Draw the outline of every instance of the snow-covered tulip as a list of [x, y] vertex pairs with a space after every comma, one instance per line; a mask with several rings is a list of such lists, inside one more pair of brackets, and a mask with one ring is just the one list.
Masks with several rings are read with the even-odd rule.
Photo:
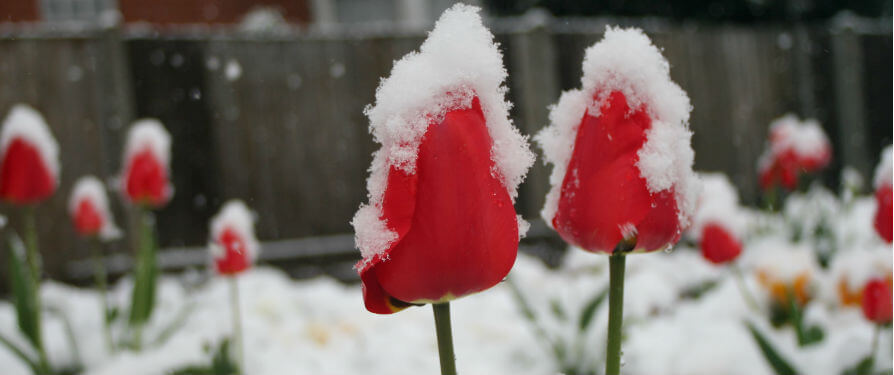
[[[374, 155], [368, 181], [369, 203], [361, 206], [352, 221], [356, 244], [363, 258], [356, 266], [361, 277], [365, 307], [373, 313], [391, 314], [413, 304], [432, 303], [436, 313], [440, 347], [444, 349], [447, 343], [442, 340], [443, 318], [449, 318], [448, 301], [492, 287], [506, 276], [516, 259], [519, 238], [527, 225], [516, 213], [513, 206], [518, 187], [534, 158], [523, 137], [510, 121], [504, 83], [506, 76], [501, 54], [490, 32], [483, 24], [476, 7], [458, 4], [445, 11], [418, 52], [409, 54], [395, 64], [389, 78], [382, 80], [376, 92], [376, 103], [366, 109], [372, 134], [381, 147]], [[441, 351], [442, 367], [453, 363], [452, 355]]]
[[869, 280], [876, 278], [891, 278], [892, 268], [892, 251], [882, 251], [878, 248], [861, 248], [857, 247], [844, 252], [838, 252], [830, 262], [828, 276], [830, 286], [834, 286], [834, 300], [844, 306], [860, 307], [862, 300], [863, 288]]
[[892, 196], [892, 174], [894, 174], [892, 170], [892, 146], [888, 145], [881, 154], [881, 159], [876, 167], [874, 181], [876, 204], [876, 211], [874, 221], [874, 226], [878, 234], [888, 243], [892, 243], [892, 213], [894, 213], [894, 207], [892, 207], [892, 200], [894, 200]]
[[171, 139], [169, 134], [158, 120], [152, 119], [143, 119], [135, 122], [129, 131], [124, 149], [124, 161], [122, 175], [122, 191], [126, 199], [132, 203], [150, 208], [157, 208], [165, 205], [173, 195], [173, 188], [169, 182], [170, 174], [169, 166]]
[[797, 187], [799, 175], [803, 173], [813, 173], [827, 166], [832, 156], [831, 145], [824, 131], [817, 121], [813, 119], [809, 119], [802, 121], [792, 114], [787, 114], [771, 122], [768, 139], [769, 147], [761, 157], [758, 163], [759, 182], [764, 191], [779, 185], [788, 190], [793, 190]]
[[715, 264], [723, 264], [731, 261], [738, 257], [742, 250], [741, 235], [742, 229], [745, 225], [745, 219], [739, 207], [739, 200], [737, 191], [725, 175], [717, 173], [705, 173], [700, 175], [702, 184], [702, 189], [697, 202], [697, 207], [693, 216], [692, 235], [698, 243], [705, 259]]
[[211, 237], [209, 247], [213, 260], [215, 269], [219, 274], [229, 276], [241, 273], [251, 267], [258, 254], [260, 247], [254, 231], [254, 214], [242, 201], [234, 200], [226, 203], [221, 210], [212, 220], [210, 226]]
[[129, 325], [133, 331], [131, 345], [138, 350], [142, 346], [142, 326], [148, 321], [154, 308], [157, 267], [154, 227], [154, 219], [148, 210], [160, 208], [168, 202], [173, 194], [173, 188], [169, 182], [170, 172], [169, 167], [171, 139], [169, 134], [157, 119], [143, 119], [135, 122], [129, 130], [125, 144], [121, 177], [121, 189], [124, 199], [133, 205], [137, 211], [140, 234], [138, 238], [137, 263], [135, 270]]
[[772, 302], [786, 309], [792, 297], [799, 306], [805, 306], [814, 296], [813, 288], [814, 278], [818, 273], [815, 256], [811, 248], [803, 245], [786, 244], [787, 248], [775, 248], [759, 256], [755, 268], [758, 282], [766, 291]]
[[536, 135], [547, 161], [553, 165], [551, 185], [542, 214], [545, 220], [565, 241], [589, 251], [610, 254], [609, 333], [606, 374], [614, 374], [619, 371], [624, 262], [624, 254], [631, 251], [647, 252], [667, 248], [676, 243], [689, 223], [695, 205], [696, 179], [692, 166], [694, 157], [688, 123], [691, 106], [686, 93], [669, 78], [669, 63], [641, 30], [608, 27], [602, 40], [586, 50], [583, 66], [582, 89], [565, 92], [550, 112], [551, 125]]
[[877, 324], [888, 324], [892, 322], [892, 293], [892, 289], [890, 280], [880, 279], [871, 279], [866, 285], [863, 290], [862, 305], [862, 310], [865, 318]]
[[59, 171], [59, 163], [58, 158], [59, 148], [44, 119], [35, 109], [23, 104], [16, 104], [10, 111], [3, 123], [3, 128], [0, 134], [0, 190], [0, 198], [10, 203], [20, 205], [33, 204], [44, 200], [54, 193], [58, 185]]
[[255, 217], [254, 213], [240, 200], [231, 200], [225, 204], [218, 214], [212, 220], [210, 226], [210, 238], [209, 249], [213, 259], [215, 269], [218, 274], [229, 277], [229, 281], [231, 297], [233, 332], [233, 349], [236, 353], [237, 363], [240, 366], [244, 365], [240, 307], [237, 281], [235, 277], [251, 267], [259, 252], [260, 245], [255, 235], [254, 227]]
[[68, 205], [68, 210], [77, 233], [85, 237], [96, 237], [103, 240], [111, 240], [120, 236], [121, 232], [114, 222], [109, 206], [106, 191], [102, 182], [94, 176], [84, 176], [77, 180], [71, 194]]

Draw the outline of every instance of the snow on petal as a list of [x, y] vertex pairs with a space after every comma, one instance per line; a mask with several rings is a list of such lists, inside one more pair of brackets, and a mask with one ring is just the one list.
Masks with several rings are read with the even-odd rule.
[[86, 201], [96, 210], [99, 215], [101, 225], [98, 234], [99, 238], [106, 241], [116, 239], [121, 237], [121, 230], [115, 225], [113, 216], [109, 208], [108, 198], [105, 187], [101, 181], [94, 176], [84, 176], [77, 180], [72, 191], [68, 204], [68, 210], [73, 219], [78, 216], [79, 207]]
[[892, 146], [888, 145], [882, 152], [878, 165], [876, 167], [874, 175], [874, 188], [879, 189], [883, 186], [892, 184], [892, 174], [894, 174], [892, 163]]
[[59, 146], [42, 115], [33, 108], [25, 104], [15, 104], [3, 122], [3, 128], [0, 134], [0, 154], [5, 154], [8, 147], [15, 139], [21, 139], [37, 149], [41, 157], [57, 184], [60, 170], [59, 157]]
[[253, 262], [257, 257], [260, 250], [260, 244], [255, 235], [254, 222], [255, 224], [255, 214], [240, 200], [230, 200], [221, 209], [219, 213], [212, 218], [210, 226], [211, 234], [210, 232], [211, 242], [208, 247], [214, 259], [219, 259], [225, 256], [225, 249], [216, 243], [218, 238], [227, 230], [234, 231], [242, 241], [245, 247], [245, 252], [249, 260]]

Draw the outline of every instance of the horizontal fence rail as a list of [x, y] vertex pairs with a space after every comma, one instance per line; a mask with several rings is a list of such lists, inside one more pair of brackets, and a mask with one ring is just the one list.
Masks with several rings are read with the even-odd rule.
[[[61, 146], [62, 171], [59, 191], [48, 201], [37, 206], [40, 241], [48, 275], [60, 279], [84, 277], [76, 261], [89, 255], [86, 242], [76, 238], [65, 208], [75, 178], [92, 173], [113, 184], [120, 169], [121, 148], [128, 124], [139, 117], [158, 117], [173, 135], [173, 201], [156, 214], [164, 264], [200, 264], [208, 260], [196, 250], [182, 251], [207, 242], [207, 221], [227, 199], [241, 198], [258, 213], [257, 230], [275, 264], [294, 258], [299, 263], [329, 256], [313, 249], [350, 249], [349, 220], [366, 195], [365, 179], [374, 149], [363, 107], [371, 103], [380, 78], [388, 75], [395, 60], [420, 46], [425, 31], [382, 26], [350, 28], [327, 32], [294, 31], [248, 34], [220, 28], [193, 28], [164, 34], [148, 30], [52, 30], [1, 25], [0, 30], [0, 115], [5, 115], [14, 103], [25, 102], [43, 112]], [[599, 39], [607, 24], [643, 27], [670, 62], [672, 78], [689, 94], [693, 105], [691, 123], [697, 170], [725, 172], [737, 186], [745, 203], [757, 202], [756, 161], [763, 148], [769, 121], [788, 112], [818, 119], [832, 139], [835, 153], [833, 164], [820, 178], [831, 187], [836, 186], [841, 168], [851, 165], [868, 179], [882, 146], [891, 142], [892, 37], [890, 20], [860, 20], [841, 18], [826, 23], [758, 26], [683, 24], [656, 19], [557, 19], [540, 16], [490, 20], [509, 72], [508, 85], [514, 123], [526, 134], [533, 135], [548, 123], [548, 106], [556, 102], [562, 90], [579, 87], [584, 49]], [[547, 189], [549, 170], [538, 161], [521, 187], [516, 209], [526, 218], [537, 218]], [[129, 238], [108, 245], [110, 267], [122, 272], [128, 268]], [[20, 228], [20, 211], [15, 207], [0, 204], [0, 211], [11, 219], [6, 231]], [[124, 228], [132, 214], [114, 197], [112, 210]], [[0, 290], [7, 279], [0, 274]]]

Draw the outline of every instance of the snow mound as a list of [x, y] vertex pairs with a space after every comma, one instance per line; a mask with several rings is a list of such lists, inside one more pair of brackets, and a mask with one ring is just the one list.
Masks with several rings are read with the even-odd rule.
[[0, 134], [0, 154], [4, 154], [13, 140], [20, 139], [35, 147], [38, 151], [42, 160], [54, 178], [54, 183], [58, 184], [60, 168], [59, 159], [59, 147], [57, 142], [50, 131], [46, 121], [40, 113], [26, 104], [15, 104], [3, 122], [3, 128]]
[[99, 179], [94, 176], [84, 176], [77, 180], [72, 191], [68, 204], [68, 210], [70, 215], [74, 217], [81, 202], [85, 200], [89, 201], [102, 217], [102, 226], [99, 233], [99, 238], [106, 241], [120, 238], [122, 234], [120, 229], [115, 225], [113, 216], [109, 208], [108, 199], [104, 185]]
[[370, 131], [381, 147], [374, 155], [367, 184], [369, 203], [361, 207], [352, 221], [356, 234], [356, 243], [365, 259], [384, 252], [396, 237], [380, 219], [388, 172], [392, 167], [414, 174], [418, 148], [430, 123], [439, 122], [448, 111], [470, 107], [474, 95], [479, 99], [493, 144], [490, 154], [495, 166], [494, 175], [500, 179], [513, 201], [517, 196], [517, 189], [535, 158], [527, 146], [527, 138], [516, 129], [509, 118], [510, 103], [505, 100], [507, 88], [503, 85], [508, 73], [503, 66], [502, 55], [489, 30], [483, 25], [478, 8], [462, 4], [456, 4], [444, 12], [418, 51], [410, 53], [395, 63], [390, 76], [382, 80], [376, 92], [376, 104], [365, 107], [364, 112], [370, 121]]
[[889, 187], [892, 183], [892, 166], [892, 146], [888, 145], [883, 151], [878, 164], [875, 169], [874, 186], [876, 190], [887, 184]]
[[257, 258], [260, 248], [260, 244], [255, 235], [254, 225], [255, 221], [255, 214], [240, 200], [231, 200], [226, 203], [218, 214], [212, 218], [210, 226], [211, 238], [209, 245], [209, 250], [215, 259], [222, 259], [225, 255], [225, 251], [216, 241], [226, 229], [234, 231], [242, 239], [245, 246], [248, 257], [252, 262]]
[[685, 228], [695, 207], [698, 191], [695, 174], [692, 170], [695, 156], [690, 144], [691, 132], [688, 127], [689, 115], [692, 107], [686, 93], [669, 77], [669, 64], [660, 51], [640, 29], [607, 27], [603, 39], [586, 50], [583, 65], [582, 89], [563, 92], [557, 104], [551, 107], [549, 116], [551, 124], [535, 137], [544, 151], [545, 161], [554, 165], [550, 178], [551, 188], [542, 211], [543, 218], [550, 225], [558, 207], [561, 187], [572, 152], [579, 124], [585, 113], [598, 117], [602, 106], [612, 92], [618, 91], [624, 94], [632, 111], [645, 108], [652, 120], [645, 144], [638, 153], [639, 159], [637, 166], [650, 191], [654, 193], [674, 188], [680, 223]]

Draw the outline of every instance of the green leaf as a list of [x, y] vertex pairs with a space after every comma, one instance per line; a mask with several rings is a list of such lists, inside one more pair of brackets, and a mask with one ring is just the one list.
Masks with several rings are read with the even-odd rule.
[[591, 323], [596, 311], [600, 305], [604, 302], [608, 294], [608, 289], [606, 288], [598, 293], [593, 297], [587, 303], [582, 310], [581, 313], [578, 326], [581, 332], [586, 331], [588, 327]]
[[750, 323], [745, 323], [755, 340], [768, 363], [774, 370], [777, 375], [792, 375], [801, 374], [801, 372], [796, 370], [784, 357], [780, 355], [775, 347], [761, 334], [759, 330]]
[[871, 354], [861, 360], [851, 368], [845, 369], [842, 375], [862, 375], [871, 374], [872, 370], [874, 366], [874, 356]]
[[35, 348], [39, 348], [41, 344], [40, 330], [38, 326], [39, 322], [35, 287], [30, 269], [25, 262], [25, 247], [19, 236], [13, 235], [9, 239], [10, 249], [9, 253], [10, 257], [9, 266], [10, 283], [13, 294], [13, 302], [15, 306], [17, 317], [17, 322], [20, 330]]
[[119, 317], [120, 313], [120, 309], [116, 306], [114, 307], [108, 307], [107, 310], [106, 316], [107, 322], [105, 323], [113, 323]]
[[156, 338], [153, 342], [154, 347], [162, 345], [175, 333], [184, 325], [187, 319], [194, 309], [196, 304], [194, 303], [189, 303], [181, 308], [177, 315], [167, 325]]
[[25, 363], [29, 366], [34, 374], [40, 374], [40, 367], [37, 361], [28, 356], [22, 349], [13, 344], [11, 340], [0, 334], [0, 344], [2, 344]]

